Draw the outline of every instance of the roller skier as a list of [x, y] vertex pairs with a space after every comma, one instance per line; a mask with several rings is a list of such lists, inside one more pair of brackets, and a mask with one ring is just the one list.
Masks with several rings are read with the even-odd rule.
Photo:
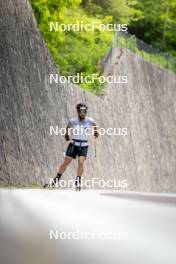
[[[89, 146], [88, 143], [88, 135], [87, 131], [91, 131], [89, 130], [92, 129], [94, 137], [97, 138], [99, 134], [98, 135], [98, 130], [94, 120], [91, 118], [86, 116], [87, 114], [87, 109], [88, 109], [87, 105], [83, 103], [79, 103], [76, 107], [77, 113], [77, 118], [72, 118], [69, 120], [66, 128], [65, 139], [67, 142], [70, 141], [66, 150], [65, 157], [63, 162], [59, 168], [58, 172], [55, 178], [53, 179], [51, 187], [53, 187], [58, 183], [66, 169], [69, 164], [71, 163], [72, 159], [76, 159], [77, 155], [78, 157], [78, 163], [77, 174], [75, 182], [75, 187], [77, 191], [81, 191], [81, 178], [83, 174], [84, 163], [86, 159], [88, 151]], [[50, 185], [46, 184], [45, 183], [44, 188], [49, 186]], [[78, 133], [74, 133], [75, 129], [77, 129]]]

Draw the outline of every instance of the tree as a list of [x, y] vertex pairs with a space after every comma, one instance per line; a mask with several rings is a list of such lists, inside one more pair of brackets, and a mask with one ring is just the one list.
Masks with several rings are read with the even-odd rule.
[[136, 7], [138, 9], [144, 14], [138, 21], [131, 21], [129, 28], [130, 32], [134, 34], [138, 37], [142, 39], [146, 42], [164, 51], [168, 51], [175, 55], [174, 51], [176, 44], [176, 0], [154, 0], [156, 1], [150, 0], [138, 0]]

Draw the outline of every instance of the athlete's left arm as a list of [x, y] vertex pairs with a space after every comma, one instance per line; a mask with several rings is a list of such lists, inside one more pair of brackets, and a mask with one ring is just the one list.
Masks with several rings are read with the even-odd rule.
[[95, 123], [94, 121], [92, 124], [92, 125], [94, 132], [94, 136], [97, 138], [99, 135], [98, 128], [96, 124]]

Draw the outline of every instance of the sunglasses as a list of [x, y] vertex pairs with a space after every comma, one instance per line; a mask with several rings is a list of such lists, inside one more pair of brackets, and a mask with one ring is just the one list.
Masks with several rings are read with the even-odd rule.
[[81, 114], [86, 114], [87, 113], [87, 109], [83, 108], [85, 109], [80, 109], [77, 111]]

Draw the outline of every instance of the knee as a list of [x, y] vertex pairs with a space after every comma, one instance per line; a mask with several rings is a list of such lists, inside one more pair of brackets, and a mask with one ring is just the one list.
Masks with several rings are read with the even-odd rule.
[[78, 162], [79, 167], [80, 166], [83, 166], [84, 162], [84, 160], [80, 159]]

